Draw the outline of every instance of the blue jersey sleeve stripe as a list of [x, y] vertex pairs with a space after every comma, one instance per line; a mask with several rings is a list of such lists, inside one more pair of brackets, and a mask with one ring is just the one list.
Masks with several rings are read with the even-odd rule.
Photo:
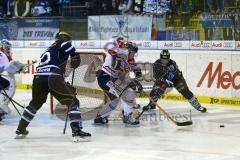
[[72, 45], [71, 47], [65, 50], [65, 52], [69, 52], [70, 50], [74, 48]]
[[61, 45], [61, 48], [65, 45], [72, 42], [68, 41], [65, 41], [67, 42], [63, 42]]

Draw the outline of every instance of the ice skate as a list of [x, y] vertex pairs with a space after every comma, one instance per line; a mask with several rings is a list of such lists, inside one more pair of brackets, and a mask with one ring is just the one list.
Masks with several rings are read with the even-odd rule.
[[102, 118], [104, 117], [98, 116], [94, 119], [94, 124], [102, 124], [100, 125], [108, 124], [108, 118], [106, 117]]
[[124, 111], [123, 114], [123, 122], [124, 124], [132, 126], [140, 124], [139, 119], [137, 119], [133, 117], [133, 113], [131, 113], [128, 115], [124, 115]]
[[72, 132], [73, 142], [78, 143], [79, 142], [86, 141], [90, 141], [91, 134], [87, 132], [82, 131], [81, 128], [75, 128], [77, 129], [72, 129]]
[[203, 113], [207, 112], [207, 109], [205, 107], [199, 106], [201, 107], [194, 107], [195, 109]]
[[204, 107], [202, 107], [198, 100], [194, 97], [190, 99], [189, 102], [195, 109], [203, 113], [207, 112], [207, 109]]
[[28, 134], [30, 132], [25, 129], [17, 129], [16, 131], [16, 135], [15, 139], [22, 139], [26, 138], [26, 137]]
[[4, 118], [5, 117], [5, 113], [4, 112], [0, 112], [0, 125], [1, 123], [1, 122]]

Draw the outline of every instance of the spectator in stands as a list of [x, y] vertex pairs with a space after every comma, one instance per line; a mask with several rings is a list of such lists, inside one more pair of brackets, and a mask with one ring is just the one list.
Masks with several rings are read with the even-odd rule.
[[164, 14], [168, 12], [169, 10], [167, 2], [170, 3], [170, 1], [168, 0], [144, 0], [143, 7], [143, 13], [152, 14]]
[[224, 11], [224, 0], [207, 0], [207, 4], [210, 12], [213, 14], [217, 13], [217, 14], [225, 12]]
[[182, 20], [179, 22], [181, 22], [178, 27], [184, 27], [188, 26], [189, 21], [191, 17], [190, 12], [191, 14], [191, 7], [189, 6], [192, 6], [190, 2], [190, 0], [171, 0], [170, 3], [170, 21], [169, 25], [173, 27], [174, 25], [175, 27], [174, 22], [174, 20], [176, 16], [180, 16], [178, 17]]
[[116, 14], [117, 10], [116, 7], [117, 9], [118, 0], [89, 0], [88, 2], [89, 14], [92, 15], [109, 15]]
[[137, 14], [139, 14], [143, 12], [143, 4], [144, 0], [134, 0], [133, 5], [133, 12]]
[[0, 17], [10, 17], [11, 15], [10, 6], [11, 0], [1, 0], [0, 3]]
[[238, 11], [240, 8], [239, 4], [240, 0], [227, 0], [229, 1], [224, 1], [224, 3], [225, 11], [227, 12], [238, 13], [236, 12], [240, 13]]
[[190, 1], [188, 0], [182, 0], [181, 3], [181, 10], [182, 14], [189, 14], [190, 12]]
[[61, 14], [62, 5], [65, 5], [70, 3], [70, 0], [50, 0], [49, 2], [52, 9], [52, 16], [60, 16]]
[[14, 17], [25, 17], [30, 15], [30, 7], [34, 2], [34, 0], [16, 0], [14, 6]]
[[193, 7], [192, 12], [192, 14], [198, 17], [200, 13], [201, 14], [203, 11], [204, 13], [205, 0], [204, 1], [200, 0], [194, 0], [194, 3], [192, 3], [192, 9]]
[[119, 7], [118, 5], [118, 9], [120, 13], [121, 14], [131, 14], [133, 10], [132, 8], [133, 6], [133, 0], [120, 0]]
[[31, 11], [32, 16], [38, 16], [36, 17], [47, 16], [51, 16], [52, 10], [51, 6], [50, 5], [48, 0], [37, 0], [35, 4], [33, 4]]
[[101, 14], [105, 15], [109, 15], [113, 14], [113, 9], [114, 11], [113, 4], [112, 0], [102, 0], [100, 1], [101, 5]]

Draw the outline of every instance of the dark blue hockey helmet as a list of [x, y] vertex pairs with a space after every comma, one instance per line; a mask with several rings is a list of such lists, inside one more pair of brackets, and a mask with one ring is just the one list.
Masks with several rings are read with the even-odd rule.
[[163, 59], [170, 59], [170, 52], [167, 50], [162, 50], [160, 53], [160, 58]]

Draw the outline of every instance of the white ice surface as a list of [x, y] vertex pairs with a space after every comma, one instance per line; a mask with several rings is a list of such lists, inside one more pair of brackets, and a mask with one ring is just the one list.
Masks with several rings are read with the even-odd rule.
[[[92, 133], [91, 142], [72, 143], [71, 138], [71, 131], [68, 125], [66, 136], [62, 134], [64, 122], [59, 120], [53, 115], [50, 114], [49, 103], [46, 103], [33, 120], [28, 128], [30, 133], [26, 139], [18, 140], [14, 139], [17, 125], [20, 118], [12, 107], [12, 113], [3, 120], [3, 124], [0, 127], [0, 160], [240, 160], [240, 108], [227, 107], [207, 106], [210, 112], [202, 114], [192, 110], [192, 114], [193, 126], [179, 127], [168, 121], [155, 121], [153, 117], [152, 121], [148, 120], [142, 121], [140, 127], [127, 127], [119, 121], [110, 122], [109, 126], [94, 126], [91, 120], [84, 123], [84, 130]], [[159, 102], [166, 111], [173, 113], [189, 114], [188, 112], [191, 108], [188, 103], [168, 102]], [[14, 99], [18, 101], [22, 104], [28, 104], [31, 98], [31, 93], [17, 91]], [[226, 127], [220, 128], [220, 124]]]

